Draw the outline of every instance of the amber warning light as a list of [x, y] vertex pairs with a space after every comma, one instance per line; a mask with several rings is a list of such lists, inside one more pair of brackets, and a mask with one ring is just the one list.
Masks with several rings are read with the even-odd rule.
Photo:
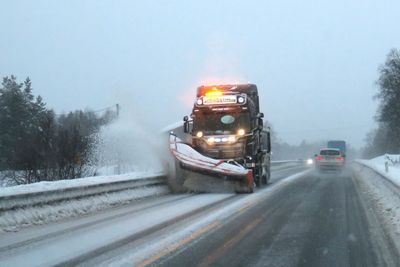
[[209, 97], [216, 96], [222, 96], [223, 94], [223, 92], [222, 92], [215, 87], [214, 86], [211, 90], [206, 92], [205, 95], [205, 96]]
[[205, 91], [201, 92], [199, 97], [196, 99], [196, 103], [198, 106], [205, 105], [217, 105], [234, 104], [238, 104], [243, 105], [246, 101], [246, 97], [242, 95], [228, 94], [224, 93], [224, 91], [216, 87], [211, 87], [213, 88], [207, 88], [207, 91]]

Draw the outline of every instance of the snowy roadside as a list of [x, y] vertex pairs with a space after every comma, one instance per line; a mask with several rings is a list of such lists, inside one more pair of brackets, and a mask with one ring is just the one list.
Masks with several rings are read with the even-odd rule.
[[359, 160], [355, 161], [358, 162], [371, 168], [381, 175], [388, 179], [398, 186], [400, 187], [400, 155], [391, 155], [387, 154], [375, 158], [370, 160]]
[[120, 182], [130, 180], [136, 179], [140, 179], [164, 175], [160, 170], [159, 172], [140, 172], [130, 173], [119, 175], [102, 176], [88, 177], [70, 180], [63, 180], [47, 182], [41, 182], [23, 185], [0, 188], [0, 197], [11, 196], [22, 194], [42, 192], [58, 190], [71, 189], [86, 186], [96, 185], [103, 184], [120, 181]]
[[170, 193], [168, 185], [157, 181], [162, 180], [163, 173], [155, 171], [153, 172], [148, 171], [144, 172], [138, 172], [120, 175], [90, 177], [71, 180], [64, 180], [49, 182], [42, 182], [30, 184], [0, 188], [0, 200], [4, 201], [0, 207], [0, 232], [5, 231], [17, 231], [21, 228], [39, 224], [43, 224], [69, 217], [79, 216], [85, 214], [91, 213], [119, 205], [125, 204], [140, 199], [168, 194]]
[[367, 194], [369, 197], [370, 203], [367, 205], [369, 209], [372, 209], [382, 223], [384, 227], [387, 237], [392, 241], [398, 252], [400, 252], [400, 189], [391, 183], [393, 176], [387, 179], [383, 178], [381, 172], [375, 169], [377, 166], [376, 161], [370, 165], [366, 164], [362, 164], [366, 161], [360, 161], [352, 165], [355, 171], [354, 177], [360, 186], [362, 192]]
[[4, 232], [17, 231], [24, 227], [28, 227], [34, 225], [44, 224], [70, 217], [80, 216], [116, 206], [125, 204], [148, 197], [152, 197], [164, 195], [170, 193], [169, 189], [167, 185], [162, 185], [158, 186], [155, 186], [125, 190], [112, 193], [106, 193], [84, 198], [61, 201], [56, 203], [50, 204], [36, 205], [32, 207], [21, 208], [0, 212], [0, 232]]

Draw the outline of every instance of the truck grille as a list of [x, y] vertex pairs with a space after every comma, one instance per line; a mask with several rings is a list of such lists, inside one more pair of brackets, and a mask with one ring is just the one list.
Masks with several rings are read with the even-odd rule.
[[206, 156], [209, 157], [216, 159], [236, 159], [243, 158], [245, 154], [244, 143], [240, 142], [241, 143], [227, 144], [216, 144], [212, 146], [206, 145], [201, 147], [201, 149], [200, 153], [201, 153]]

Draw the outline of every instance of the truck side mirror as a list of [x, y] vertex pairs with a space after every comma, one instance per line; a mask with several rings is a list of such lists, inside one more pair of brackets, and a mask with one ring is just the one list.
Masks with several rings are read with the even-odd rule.
[[257, 118], [264, 118], [264, 113], [258, 113], [257, 116]]
[[183, 129], [184, 133], [189, 133], [190, 131], [190, 127], [189, 118], [188, 116], [184, 116], [183, 119], [184, 123], [183, 124]]
[[267, 134], [267, 153], [270, 153], [271, 151], [271, 135], [269, 131]]
[[183, 129], [184, 133], [189, 133], [189, 122], [187, 121], [185, 121], [183, 125]]
[[263, 120], [260, 116], [260, 118], [258, 118], [258, 125], [261, 130], [263, 127]]

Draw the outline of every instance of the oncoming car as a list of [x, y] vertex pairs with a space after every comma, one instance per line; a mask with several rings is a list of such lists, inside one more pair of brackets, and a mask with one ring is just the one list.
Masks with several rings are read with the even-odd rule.
[[332, 148], [323, 148], [325, 149], [321, 149], [319, 154], [315, 156], [315, 165], [317, 170], [319, 171], [330, 170], [339, 171], [343, 170], [343, 169], [345, 165], [345, 157], [340, 153], [342, 152], [338, 149]]

